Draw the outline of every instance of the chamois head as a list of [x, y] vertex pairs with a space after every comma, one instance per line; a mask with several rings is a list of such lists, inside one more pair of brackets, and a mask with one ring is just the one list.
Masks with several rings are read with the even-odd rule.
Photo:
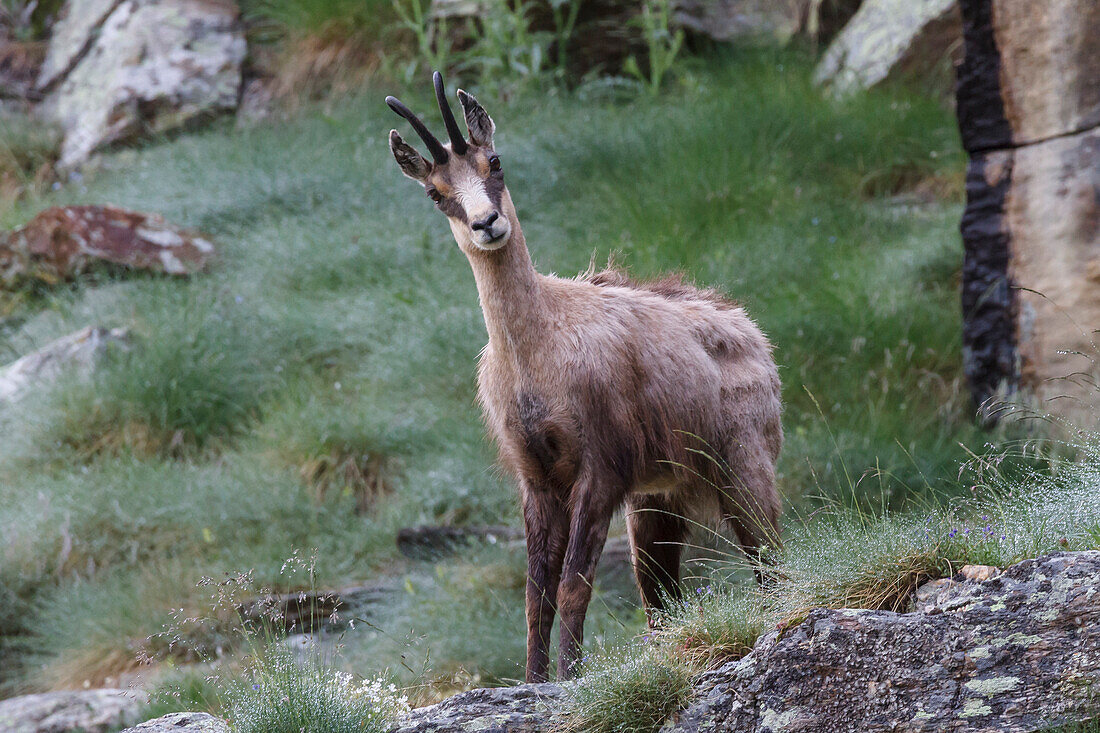
[[387, 105], [409, 122], [428, 148], [432, 159], [428, 161], [393, 129], [389, 134], [390, 149], [403, 173], [423, 185], [427, 194], [448, 218], [453, 234], [461, 247], [488, 251], [497, 250], [507, 244], [511, 236], [514, 208], [504, 184], [500, 160], [493, 148], [494, 122], [475, 98], [460, 89], [458, 94], [469, 133], [469, 140], [464, 139], [447, 101], [442, 76], [437, 70], [433, 76], [436, 96], [450, 140], [448, 145], [441, 144], [411, 110], [391, 95], [386, 98]]

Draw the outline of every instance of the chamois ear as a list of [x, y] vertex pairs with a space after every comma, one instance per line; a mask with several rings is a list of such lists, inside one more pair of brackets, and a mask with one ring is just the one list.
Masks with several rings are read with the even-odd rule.
[[404, 175], [419, 182], [425, 181], [431, 170], [431, 166], [421, 154], [405, 141], [396, 130], [391, 130], [389, 134], [389, 141], [390, 149]]
[[491, 148], [493, 143], [493, 135], [495, 131], [495, 124], [486, 111], [474, 97], [459, 88], [457, 95], [464, 112], [466, 124], [469, 131], [470, 139], [475, 145]]

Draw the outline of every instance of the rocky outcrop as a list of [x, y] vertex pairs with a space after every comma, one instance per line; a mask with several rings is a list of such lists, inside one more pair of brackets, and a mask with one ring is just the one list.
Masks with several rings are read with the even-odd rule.
[[40, 113], [63, 128], [65, 135], [59, 164], [63, 169], [78, 166], [95, 150], [141, 132], [163, 132], [180, 127], [201, 116], [235, 108], [239, 96], [246, 45], [236, 6], [232, 0], [70, 0], [56, 29], [38, 81], [39, 90], [48, 93]]
[[105, 733], [135, 722], [135, 718], [145, 700], [139, 693], [118, 689], [96, 689], [94, 690], [57, 692], [23, 696], [0, 701], [0, 730], [22, 733], [65, 733], [79, 731], [83, 733]]
[[471, 733], [475, 731], [487, 733], [539, 733], [550, 731], [554, 720], [554, 711], [558, 709], [565, 693], [562, 686], [548, 683], [523, 685], [509, 688], [481, 689], [461, 693], [435, 705], [413, 710], [401, 719], [393, 733]]
[[0, 403], [16, 401], [34, 388], [51, 382], [67, 371], [89, 374], [98, 360], [112, 344], [125, 346], [128, 340], [126, 329], [111, 329], [88, 327], [79, 331], [61, 338], [36, 351], [31, 353], [4, 367], [0, 367]]
[[845, 96], [902, 75], [927, 72], [961, 56], [962, 42], [962, 28], [958, 0], [865, 0], [855, 15], [828, 47], [814, 74], [815, 83], [828, 86], [836, 96]]
[[962, 580], [939, 584], [920, 601], [917, 611], [903, 614], [876, 611], [815, 610], [804, 623], [785, 632], [773, 631], [760, 639], [750, 654], [703, 676], [695, 686], [696, 701], [662, 729], [663, 733], [691, 733], [714, 730], [780, 733], [784, 731], [956, 731], [1039, 731], [1055, 723], [1079, 717], [1090, 687], [1100, 683], [1100, 551], [1060, 554], [1023, 562], [986, 581]]
[[1041, 410], [1056, 413], [1084, 427], [1095, 427], [1100, 391], [1095, 386], [1097, 348], [1094, 333], [1100, 326], [1100, 126], [1100, 3], [1095, 0], [1054, 0], [1038, 4], [1020, 0], [963, 0], [966, 52], [959, 74], [957, 108], [963, 143], [970, 156], [967, 184], [967, 205], [961, 225], [965, 249], [962, 286], [964, 366], [976, 403], [1019, 391], [1041, 403]]
[[96, 264], [107, 264], [174, 275], [189, 275], [201, 270], [215, 251], [212, 244], [196, 234], [172, 225], [157, 215], [149, 215], [109, 206], [71, 206], [50, 208], [40, 213], [26, 225], [7, 233], [0, 233], [0, 288], [14, 288], [28, 281], [50, 284], [70, 279]]
[[230, 728], [226, 720], [204, 713], [173, 713], [141, 724], [127, 729], [122, 733], [230, 733]]

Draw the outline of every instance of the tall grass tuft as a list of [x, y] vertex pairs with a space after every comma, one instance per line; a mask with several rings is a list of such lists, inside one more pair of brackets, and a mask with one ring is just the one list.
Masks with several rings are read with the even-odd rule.
[[655, 733], [667, 718], [682, 707], [689, 699], [693, 670], [682, 660], [658, 646], [649, 646], [626, 653], [609, 651], [595, 657], [582, 668], [583, 678], [569, 691], [563, 717], [558, 729], [564, 733]]
[[950, 559], [945, 557], [940, 545], [942, 520], [934, 523], [909, 515], [888, 515], [876, 518], [867, 518], [841, 510], [830, 516], [820, 516], [812, 523], [789, 535], [777, 569], [782, 579], [775, 589], [773, 602], [782, 608], [788, 619], [799, 620], [813, 608], [868, 608], [902, 612], [909, 603], [912, 592], [925, 581], [949, 573]]
[[646, 638], [670, 648], [693, 669], [710, 669], [725, 661], [742, 657], [749, 651], [770, 622], [774, 623], [774, 613], [770, 612], [762, 595], [753, 588], [746, 590], [745, 586], [713, 582], [688, 591], [686, 600], [673, 604], [660, 625], [648, 634]]
[[392, 684], [387, 686], [381, 679], [355, 681], [350, 674], [333, 671], [314, 659], [300, 664], [286, 647], [272, 646], [254, 660], [246, 678], [228, 689], [226, 713], [236, 733], [299, 733], [303, 731], [324, 731], [328, 733], [388, 733], [398, 716], [409, 709], [407, 701]]
[[266, 337], [263, 321], [225, 296], [212, 301], [166, 287], [149, 304], [149, 311], [138, 313], [133, 346], [115, 350], [91, 378], [67, 380], [51, 394], [38, 419], [31, 420], [39, 429], [36, 442], [42, 445], [63, 446], [85, 455], [131, 451], [140, 454], [178, 455], [236, 437], [260, 414], [262, 405], [281, 384], [278, 346]]

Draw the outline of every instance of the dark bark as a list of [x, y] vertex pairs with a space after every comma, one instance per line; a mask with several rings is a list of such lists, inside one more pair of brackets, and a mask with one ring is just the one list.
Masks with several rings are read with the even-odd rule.
[[[1019, 382], [1019, 362], [1017, 344], [1017, 299], [1010, 273], [1010, 235], [1005, 220], [1005, 204], [1011, 180], [1011, 157], [980, 153], [974, 156], [969, 165], [966, 184], [967, 202], [961, 225], [965, 254], [962, 274], [961, 297], [963, 316], [963, 346], [964, 368], [975, 405], [981, 406], [999, 391], [1013, 393]], [[992, 155], [1002, 159], [999, 166], [990, 165]]]
[[980, 407], [1000, 390], [1014, 392], [1019, 382], [1016, 318], [1017, 303], [1009, 271], [1011, 238], [1005, 220], [1005, 204], [1011, 182], [1011, 157], [991, 157], [984, 152], [1011, 144], [1011, 128], [1005, 114], [1001, 85], [1001, 61], [992, 25], [992, 0], [961, 0], [964, 27], [965, 57], [959, 69], [957, 92], [957, 114], [964, 147], [971, 155], [966, 182], [967, 203], [961, 224], [961, 231], [965, 250], [961, 289], [963, 324], [964, 369], [976, 407]]
[[957, 102], [957, 114], [964, 149], [971, 153], [1006, 147], [1012, 143], [1012, 128], [1006, 117], [1001, 85], [1001, 59], [992, 24], [992, 0], [961, 0], [965, 54], [962, 64], [958, 67]]

